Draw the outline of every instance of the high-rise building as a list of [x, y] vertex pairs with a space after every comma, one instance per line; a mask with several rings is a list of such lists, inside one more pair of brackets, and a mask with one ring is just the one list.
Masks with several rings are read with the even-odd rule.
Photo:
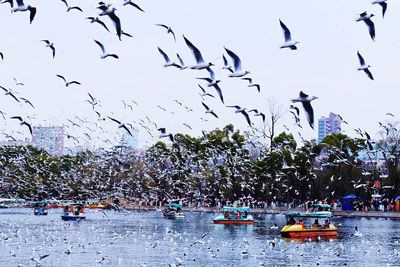
[[51, 127], [34, 126], [32, 129], [32, 145], [45, 150], [51, 155], [54, 155], [59, 157], [63, 155], [64, 151], [64, 127], [53, 126]]
[[339, 133], [341, 130], [341, 124], [342, 120], [340, 116], [331, 112], [328, 117], [326, 117], [322, 116], [318, 121], [318, 143], [322, 142], [325, 136], [329, 135], [333, 133]]
[[130, 131], [132, 135], [132, 137], [129, 133], [125, 132], [123, 134], [121, 140], [121, 145], [127, 147], [135, 149], [138, 149], [138, 130], [133, 128], [131, 128]]

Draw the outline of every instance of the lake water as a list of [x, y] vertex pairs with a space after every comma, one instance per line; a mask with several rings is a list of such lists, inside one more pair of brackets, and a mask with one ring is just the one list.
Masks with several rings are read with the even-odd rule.
[[[258, 222], [254, 225], [233, 226], [213, 225], [211, 220], [217, 215], [212, 213], [186, 212], [186, 219], [177, 221], [163, 219], [161, 212], [141, 212], [87, 211], [87, 220], [79, 222], [65, 222], [60, 219], [61, 210], [50, 210], [49, 216], [33, 216], [33, 209], [2, 209], [0, 213], [0, 266], [180, 266], [346, 266], [400, 266], [400, 221], [384, 219], [348, 218], [334, 217], [332, 221], [338, 228], [338, 238], [334, 240], [306, 241], [291, 241], [280, 238], [279, 230], [271, 230], [270, 226], [276, 222], [280, 229], [285, 223], [285, 217], [281, 215], [254, 215]], [[356, 225], [363, 234], [362, 237], [352, 236]], [[44, 255], [50, 255], [40, 259]]]

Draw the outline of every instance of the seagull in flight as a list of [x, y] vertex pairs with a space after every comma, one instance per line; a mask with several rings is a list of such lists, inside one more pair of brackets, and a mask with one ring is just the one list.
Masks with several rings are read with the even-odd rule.
[[109, 32], [109, 29], [108, 28], [103, 21], [102, 21], [97, 17], [88, 17], [85, 19], [89, 19], [90, 21], [90, 23], [94, 23], [96, 22], [101, 25]]
[[[35, 16], [37, 11], [36, 7], [34, 7], [30, 5], [25, 5], [23, 1], [24, 0], [16, 0], [18, 6], [14, 8], [12, 8], [12, 12], [22, 12], [29, 11], [30, 13], [30, 22], [31, 24]], [[12, 0], [8, 1], [4, 1], [6, 2], [8, 2], [12, 5], [10, 6], [13, 7], [13, 5]]]
[[319, 98], [315, 96], [310, 96], [301, 91], [298, 98], [292, 100], [293, 103], [297, 102], [301, 102], [306, 113], [306, 116], [310, 126], [311, 126], [312, 129], [314, 129], [314, 113], [313, 109], [311, 105], [311, 101]]
[[81, 83], [77, 81], [73, 81], [67, 82], [65, 78], [66, 77], [64, 77], [61, 75], [57, 74], [56, 76], [60, 78], [65, 82], [65, 86], [67, 87], [72, 84], [82, 85], [81, 84]]
[[209, 96], [214, 98], [214, 96], [209, 93], [207, 93], [205, 89], [199, 84], [198, 85], [200, 89], [201, 89], [202, 93], [200, 93], [200, 95], [202, 98], [206, 96]]
[[252, 78], [244, 77], [246, 78], [242, 78], [242, 80], [245, 80], [249, 82], [248, 88], [249, 87], [256, 87], [257, 90], [260, 94], [260, 85], [258, 84], [254, 84]]
[[284, 33], [285, 43], [279, 48], [289, 48], [292, 50], [297, 50], [296, 44], [300, 43], [297, 41], [293, 41], [291, 37], [291, 33], [287, 26], [280, 20], [279, 19], [280, 25]]
[[253, 110], [249, 110], [248, 113], [253, 112], [255, 113], [254, 116], [261, 116], [261, 117], [263, 121], [264, 124], [265, 122], [265, 118], [266, 118], [264, 113], [260, 112], [256, 109], [251, 109]]
[[143, 12], [146, 12], [136, 4], [134, 3], [130, 0], [124, 0], [123, 6], [130, 5]]
[[66, 5], [67, 9], [67, 13], [68, 12], [74, 9], [79, 11], [82, 12], [84, 11], [80, 8], [81, 7], [75, 6], [70, 7], [66, 0], [60, 0]]
[[130, 131], [127, 126], [123, 123], [122, 123], [119, 121], [115, 119], [108, 116], [107, 116], [109, 119], [117, 123], [118, 123], [118, 128], [124, 128], [127, 132], [127, 133], [133, 137], [132, 133]]
[[369, 69], [371, 66], [366, 64], [364, 59], [359, 52], [360, 51], [357, 51], [357, 55], [360, 63], [360, 67], [358, 68], [359, 72], [360, 70], [364, 71], [371, 80], [374, 80], [372, 73], [369, 70]]
[[52, 55], [54, 59], [55, 56], [55, 48], [53, 43], [48, 40], [40, 40], [45, 43], [46, 43], [46, 47], [49, 47], [52, 51]]
[[33, 108], [35, 108], [33, 105], [28, 99], [21, 97], [20, 99], [26, 103], [27, 104], [28, 104]]
[[20, 86], [18, 85], [23, 86], [24, 86], [24, 83], [20, 82], [17, 82], [19, 81], [15, 78], [12, 79], [15, 81], [16, 86]]
[[387, 0], [373, 0], [372, 3], [373, 4], [379, 4], [382, 8], [382, 18], [384, 18], [387, 8]]
[[171, 33], [176, 43], [176, 38], [175, 34], [170, 26], [168, 26], [164, 24], [156, 24], [154, 25], [159, 26], [165, 28], [167, 30], [167, 34]]
[[252, 127], [252, 124], [250, 118], [248, 114], [245, 110], [247, 109], [245, 108], [243, 108], [237, 105], [233, 106], [228, 106], [226, 107], [236, 108], [235, 113], [242, 113], [250, 127]]
[[167, 137], [173, 142], [174, 142], [174, 138], [172, 134], [171, 133], [167, 133], [166, 130], [166, 128], [158, 128], [157, 130], [161, 133], [159, 137], [159, 138], [163, 138]]
[[210, 62], [209, 63], [205, 63], [201, 53], [200, 50], [198, 50], [183, 34], [183, 38], [184, 38], [186, 44], [192, 52], [196, 60], [196, 65], [190, 66], [191, 69], [201, 70], [213, 66], [214, 64]]
[[20, 102], [16, 96], [14, 94], [11, 89], [8, 89], [2, 86], [0, 86], [0, 88], [4, 90], [5, 91], [5, 95], [9, 95], [10, 96], [18, 102]]
[[218, 117], [215, 112], [208, 107], [204, 102], [201, 102], [203, 106], [206, 110], [205, 114], [206, 113], [207, 115], [207, 113], [211, 114], [215, 117], [218, 118]]
[[172, 67], [181, 68], [181, 66], [174, 62], [171, 62], [171, 61], [166, 53], [159, 47], [157, 47], [160, 54], [164, 57], [165, 63], [163, 66], [164, 67]]
[[222, 91], [218, 84], [221, 81], [215, 79], [215, 74], [213, 70], [209, 67], [207, 69], [210, 75], [210, 78], [196, 78], [199, 79], [204, 80], [208, 82], [208, 87], [214, 87], [218, 94], [222, 103], [224, 104], [224, 99], [222, 93]]
[[234, 65], [234, 69], [233, 73], [229, 74], [229, 77], [242, 77], [250, 73], [249, 71], [243, 71], [241, 67], [241, 60], [235, 53], [230, 50], [226, 48], [224, 48], [228, 55], [232, 58]]
[[22, 117], [18, 116], [14, 116], [9, 119], [16, 119], [20, 121], [20, 125], [24, 125], [28, 127], [31, 134], [32, 134], [32, 129], [31, 125], [22, 119]]
[[367, 12], [362, 12], [356, 20], [357, 22], [362, 21], [364, 21], [368, 28], [370, 36], [372, 40], [375, 40], [375, 28], [374, 24], [371, 19], [374, 15], [375, 14], [367, 14]]
[[117, 35], [121, 41], [121, 36], [122, 32], [121, 23], [119, 17], [115, 14], [116, 8], [111, 6], [112, 5], [108, 4], [107, 5], [102, 2], [98, 3], [100, 4], [100, 6], [96, 7], [102, 11], [103, 12], [100, 12], [99, 16], [105, 16], [107, 15], [113, 22], [116, 29]]
[[104, 59], [108, 57], [112, 57], [118, 59], [119, 57], [115, 54], [111, 54], [106, 52], [104, 45], [100, 42], [96, 40], [93, 41], [100, 47], [102, 51], [102, 55], [99, 57], [102, 59]]

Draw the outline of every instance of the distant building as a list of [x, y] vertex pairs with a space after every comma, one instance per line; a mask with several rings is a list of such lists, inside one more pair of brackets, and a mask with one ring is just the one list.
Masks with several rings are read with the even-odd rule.
[[47, 151], [50, 155], [54, 155], [59, 157], [64, 154], [64, 127], [60, 127], [54, 126], [50, 127], [34, 126], [32, 129], [32, 145], [36, 147], [41, 148]]
[[121, 145], [127, 147], [135, 149], [138, 149], [138, 130], [133, 128], [131, 128], [130, 131], [132, 134], [132, 136], [130, 135], [126, 132], [123, 133], [121, 140]]
[[328, 117], [321, 117], [318, 121], [318, 143], [321, 143], [325, 136], [335, 133], [337, 133], [341, 132], [341, 123], [342, 121], [339, 115], [335, 114], [331, 112]]
[[31, 145], [31, 141], [30, 139], [20, 140], [7, 139], [7, 140], [0, 141], [0, 146], [24, 146]]

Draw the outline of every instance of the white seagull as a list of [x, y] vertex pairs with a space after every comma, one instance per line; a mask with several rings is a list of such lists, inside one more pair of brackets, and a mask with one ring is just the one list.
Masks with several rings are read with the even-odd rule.
[[279, 20], [281, 28], [282, 28], [284, 33], [285, 43], [279, 48], [289, 48], [292, 50], [297, 50], [296, 44], [300, 43], [297, 41], [292, 41], [291, 34], [290, 30], [287, 27], [281, 20]]
[[176, 38], [175, 34], [170, 26], [168, 26], [164, 24], [156, 24], [154, 25], [159, 26], [165, 28], [167, 30], [167, 34], [171, 33], [176, 43]]
[[67, 9], [67, 13], [68, 12], [74, 9], [79, 11], [82, 12], [84, 11], [78, 6], [74, 6], [70, 7], [66, 0], [60, 0], [66, 5]]
[[247, 80], [249, 83], [248, 87], [257, 87], [255, 88], [259, 91], [257, 92], [260, 92], [260, 85], [258, 84], [253, 83], [253, 82], [252, 78], [242, 78], [242, 80]]
[[200, 93], [200, 95], [203, 99], [205, 96], [209, 96], [214, 98], [215, 97], [211, 94], [207, 92], [206, 91], [199, 83], [198, 85], [200, 89], [201, 89], [202, 93]]
[[211, 114], [215, 117], [218, 118], [218, 117], [213, 110], [212, 110], [203, 102], [201, 102], [205, 109], [206, 109], [205, 113], [207, 114], [207, 113]]
[[371, 19], [374, 15], [375, 14], [367, 14], [367, 12], [362, 12], [356, 20], [357, 22], [362, 21], [364, 21], [368, 28], [369, 32], [369, 34], [372, 40], [375, 40], [375, 28], [374, 24]]
[[32, 135], [32, 129], [31, 125], [22, 119], [22, 117], [18, 116], [14, 116], [9, 119], [16, 119], [20, 121], [20, 125], [26, 125], [29, 129], [29, 130]]
[[202, 70], [214, 65], [213, 63], [209, 62], [210, 63], [205, 63], [200, 51], [184, 36], [183, 37], [185, 41], [185, 42], [189, 48], [192, 52], [196, 60], [197, 65], [190, 66], [191, 69]]
[[223, 96], [222, 91], [218, 84], [221, 81], [215, 79], [215, 75], [212, 69], [211, 68], [207, 68], [207, 69], [210, 74], [210, 78], [196, 78], [199, 79], [204, 80], [208, 82], [208, 87], [214, 87], [218, 94], [222, 103], [224, 104], [224, 100]]
[[127, 133], [133, 137], [133, 136], [130, 131], [124, 123], [122, 123], [119, 121], [115, 119], [108, 116], [107, 116], [109, 119], [117, 123], [118, 123], [118, 128], [124, 128], [127, 132]]
[[98, 17], [88, 17], [85, 19], [89, 19], [90, 21], [90, 23], [94, 23], [96, 22], [101, 25], [109, 32], [109, 30], [105, 24], [105, 23], [101, 21]]
[[115, 54], [111, 54], [106, 52], [104, 45], [100, 42], [96, 40], [93, 41], [100, 47], [102, 51], [102, 55], [99, 57], [102, 59], [104, 59], [108, 57], [112, 57], [118, 59], [119, 57]]
[[[18, 7], [14, 8], [12, 8], [11, 12], [22, 12], [29, 11], [30, 13], [30, 22], [31, 24], [36, 14], [37, 9], [34, 7], [30, 5], [25, 5], [23, 2], [23, 0], [16, 0]], [[12, 2], [11, 0], [10, 4]], [[13, 6], [13, 4], [10, 5]]]
[[45, 43], [46, 43], [46, 47], [49, 47], [52, 51], [52, 55], [54, 59], [55, 56], [55, 48], [53, 43], [48, 40], [40, 40]]
[[180, 63], [180, 69], [183, 70], [187, 68], [187, 67], [184, 62], [180, 55], [177, 53], [176, 55]]
[[158, 128], [157, 130], [161, 133], [159, 137], [159, 138], [163, 138], [168, 137], [173, 143], [174, 141], [174, 139], [173, 134], [169, 133], [166, 132], [166, 128]]
[[60, 78], [65, 82], [65, 86], [68, 87], [69, 85], [74, 84], [81, 85], [81, 83], [77, 81], [73, 81], [67, 82], [64, 76], [57, 74], [56, 76]]
[[382, 17], [384, 18], [387, 8], [387, 0], [373, 0], [372, 3], [373, 4], [379, 4], [382, 8]]
[[314, 96], [310, 96], [306, 94], [301, 91], [298, 98], [294, 99], [292, 99], [292, 102], [301, 102], [306, 113], [306, 116], [310, 126], [311, 126], [312, 129], [314, 129], [314, 113], [313, 109], [311, 105], [311, 101], [315, 99], [318, 99], [318, 97]]
[[374, 80], [372, 73], [369, 70], [369, 69], [371, 66], [366, 64], [364, 59], [359, 52], [360, 51], [357, 51], [357, 55], [360, 63], [360, 67], [358, 68], [359, 72], [361, 70], [365, 72], [371, 80]]
[[116, 29], [117, 34], [120, 40], [121, 40], [121, 36], [122, 32], [121, 23], [119, 17], [115, 15], [116, 8], [113, 7], [109, 4], [107, 4], [107, 5], [102, 2], [100, 2], [101, 4], [97, 8], [101, 10], [103, 12], [100, 12], [99, 16], [103, 16], [107, 15], [113, 22]]
[[182, 67], [174, 62], [171, 62], [171, 61], [166, 53], [159, 47], [157, 47], [160, 54], [164, 57], [165, 63], [163, 66], [164, 67], [173, 67], [180, 68]]
[[234, 69], [233, 73], [229, 74], [229, 77], [242, 77], [250, 73], [249, 71], [243, 71], [241, 67], [241, 61], [239, 57], [233, 52], [230, 50], [226, 48], [224, 48], [228, 54], [232, 59], [234, 64]]

